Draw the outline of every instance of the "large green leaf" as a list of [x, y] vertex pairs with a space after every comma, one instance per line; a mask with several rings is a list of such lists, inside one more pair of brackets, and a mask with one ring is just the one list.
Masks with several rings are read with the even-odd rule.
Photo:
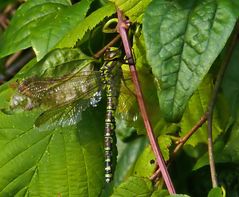
[[40, 114], [36, 112], [30, 112], [11, 115], [1, 113], [0, 118], [2, 123], [0, 127], [0, 145], [1, 149], [0, 156], [0, 196], [10, 196], [56, 196], [61, 194], [61, 196], [98, 196], [101, 191], [104, 182], [103, 147], [103, 127], [104, 119], [99, 109], [95, 109], [84, 112], [82, 121], [76, 126], [64, 128], [58, 128], [54, 130], [39, 131], [37, 128], [33, 128], [34, 120]]
[[152, 0], [132, 0], [128, 1], [122, 0], [110, 0], [113, 1], [120, 10], [122, 10], [125, 15], [128, 16], [131, 22], [138, 22], [142, 23], [142, 20], [144, 12], [146, 8], [151, 1]]
[[32, 46], [36, 54], [38, 59], [40, 59], [47, 53], [51, 50], [55, 48], [64, 36], [68, 34], [77, 24], [83, 20], [87, 12], [92, 1], [90, 0], [84, 0], [79, 3], [70, 6], [70, 2], [67, 0], [52, 0], [50, 1], [42, 0], [40, 1], [29, 1], [22, 6], [17, 12], [14, 17], [9, 28], [7, 30], [2, 41], [0, 48], [0, 57], [5, 56], [19, 50]]
[[159, 101], [161, 109], [167, 119], [173, 121], [178, 121], [181, 117], [185, 109], [187, 102], [206, 74], [214, 61], [223, 48], [227, 40], [231, 33], [237, 19], [237, 15], [232, 12], [231, 2], [227, 0], [188, 0], [184, 1], [178, 0], [174, 1], [164, 0], [154, 0], [147, 8], [143, 22], [143, 31], [146, 43], [147, 55], [148, 61], [152, 67], [153, 72], [157, 80], [159, 85], [158, 89]]

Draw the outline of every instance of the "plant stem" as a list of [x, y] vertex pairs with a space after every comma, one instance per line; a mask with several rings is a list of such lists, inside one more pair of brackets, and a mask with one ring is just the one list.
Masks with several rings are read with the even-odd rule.
[[113, 38], [110, 42], [99, 51], [95, 54], [94, 53], [94, 58], [98, 59], [99, 57], [103, 55], [106, 50], [107, 49], [113, 45], [121, 38], [120, 34], [119, 34]]
[[[170, 160], [168, 161], [167, 162], [167, 166], [169, 166], [172, 160], [183, 146], [190, 137], [207, 121], [208, 112], [206, 112], [200, 119], [186, 135], [182, 137], [177, 141], [177, 145], [174, 150], [173, 153], [173, 154]], [[158, 168], [150, 178], [151, 180], [155, 180], [160, 174], [160, 168]]]
[[178, 140], [178, 143], [173, 152], [174, 155], [179, 151], [190, 137], [204, 124], [207, 120], [208, 112], [206, 112], [194, 126], [188, 133], [187, 131], [187, 134]]
[[215, 165], [213, 149], [213, 145], [212, 128], [213, 110], [215, 106], [217, 96], [223, 77], [224, 73], [229, 62], [234, 48], [236, 44], [238, 33], [238, 24], [236, 24], [235, 29], [231, 38], [229, 42], [229, 45], [226, 52], [226, 55], [223, 60], [219, 69], [215, 85], [212, 95], [212, 97], [209, 103], [208, 108], [208, 146], [209, 162], [210, 166], [211, 178], [213, 188], [217, 187], [218, 185], [216, 172]]
[[133, 82], [135, 87], [136, 95], [139, 107], [141, 113], [140, 113], [143, 119], [144, 123], [150, 143], [160, 169], [167, 188], [170, 194], [174, 194], [176, 193], [172, 182], [170, 177], [164, 160], [158, 144], [153, 132], [151, 124], [149, 119], [147, 113], [142, 93], [140, 86], [136, 69], [131, 49], [126, 30], [127, 29], [127, 25], [124, 19], [123, 18], [122, 12], [118, 9], [117, 8], [118, 22], [118, 30], [121, 36], [125, 51], [126, 56], [128, 60], [129, 66], [131, 73]]

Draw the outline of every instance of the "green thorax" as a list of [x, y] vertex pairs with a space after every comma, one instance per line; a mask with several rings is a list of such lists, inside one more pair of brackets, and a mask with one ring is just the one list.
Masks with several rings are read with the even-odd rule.
[[102, 81], [104, 85], [106, 92], [106, 96], [113, 96], [118, 97], [120, 88], [120, 83], [122, 75], [122, 72], [121, 67], [122, 63], [120, 62], [121, 52], [118, 48], [111, 47], [105, 52], [104, 57], [104, 63], [100, 70], [102, 78]]

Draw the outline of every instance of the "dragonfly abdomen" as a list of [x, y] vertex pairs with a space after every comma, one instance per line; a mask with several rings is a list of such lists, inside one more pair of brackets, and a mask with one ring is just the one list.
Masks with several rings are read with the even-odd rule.
[[[115, 120], [115, 111], [117, 106], [119, 93], [121, 72], [121, 63], [117, 61], [117, 58], [119, 58], [119, 54], [114, 51], [114, 55], [112, 57], [111, 51], [107, 51], [105, 55], [105, 64], [102, 66], [101, 71], [102, 81], [104, 84], [105, 89], [106, 93], [107, 105], [106, 111], [105, 126], [104, 144], [105, 158], [105, 179], [106, 183], [110, 183], [113, 178], [113, 150], [115, 135], [115, 129], [116, 125]], [[107, 59], [108, 55], [110, 57]]]
[[106, 113], [105, 126], [105, 137], [104, 135], [105, 141], [104, 145], [105, 157], [105, 179], [106, 183], [112, 182], [111, 181], [113, 177], [112, 161], [113, 155], [113, 147], [114, 139], [115, 121], [114, 114], [113, 116], [114, 111], [112, 110], [107, 109]]

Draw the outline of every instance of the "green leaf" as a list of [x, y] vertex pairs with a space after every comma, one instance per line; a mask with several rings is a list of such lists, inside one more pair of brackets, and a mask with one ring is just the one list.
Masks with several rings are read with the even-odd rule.
[[115, 190], [111, 197], [122, 197], [137, 196], [146, 197], [150, 197], [153, 192], [153, 186], [150, 180], [145, 178], [135, 177], [130, 177], [127, 181], [123, 183], [117, 188]]
[[162, 153], [165, 161], [168, 161], [170, 156], [169, 149], [172, 144], [172, 139], [167, 135], [160, 135], [158, 138], [158, 143], [160, 147]]
[[155, 171], [156, 165], [155, 157], [150, 146], [147, 146], [142, 153], [138, 158], [135, 164], [134, 169], [132, 174], [135, 176], [148, 177], [150, 177], [153, 173]]
[[223, 190], [219, 187], [218, 187], [211, 189], [208, 195], [208, 197], [224, 197], [222, 191]]
[[121, 0], [110, 0], [113, 1], [115, 3], [116, 7], [117, 7], [121, 10], [122, 10], [125, 15], [128, 16], [131, 22], [137, 22], [142, 23], [142, 20], [144, 12], [148, 5], [151, 1], [152, 0], [140, 0], [142, 1], [134, 0], [129, 1]]
[[[10, 25], [5, 32], [3, 39], [1, 40], [0, 49], [0, 57], [6, 56], [19, 50], [27, 48], [31, 46], [31, 28], [35, 29], [35, 31], [39, 30], [37, 25], [39, 21], [49, 17], [52, 17], [57, 13], [61, 11], [70, 6], [69, 0], [48, 0], [50, 1], [42, 0], [37, 1], [28, 1], [21, 6], [17, 11], [11, 21]], [[42, 37], [42, 39], [46, 39], [49, 37]]]
[[[155, 170], [156, 166], [156, 163], [154, 154], [150, 145], [148, 145], [144, 150], [142, 154], [139, 156], [137, 161], [135, 164], [133, 172], [133, 175], [145, 177], [148, 177], [152, 175]], [[158, 143], [160, 147], [162, 153], [165, 160], [169, 160], [169, 149], [172, 142], [169, 136], [165, 135], [161, 135], [158, 139]]]
[[0, 145], [1, 149], [0, 156], [0, 195], [5, 197], [20, 196], [60, 196], [98, 196], [102, 189], [104, 180], [103, 143], [104, 117], [97, 108], [84, 112], [82, 121], [78, 125], [65, 128], [58, 128], [54, 130], [48, 130], [40, 132], [37, 128], [33, 128], [34, 120], [40, 114], [36, 112], [27, 112], [11, 115], [0, 113], [0, 118], [2, 122], [0, 128]]
[[145, 13], [143, 24], [143, 31], [146, 43], [147, 55], [147, 59], [151, 66], [159, 85], [158, 90], [159, 101], [161, 109], [167, 119], [171, 121], [176, 121], [180, 120], [189, 99], [200, 83], [208, 71], [212, 64], [223, 48], [234, 27], [237, 17], [232, 11], [232, 5], [230, 1], [224, 0], [188, 0], [184, 1], [178, 0], [174, 1], [162, 0], [154, 0], [148, 7]]
[[[209, 101], [210, 101], [214, 86], [213, 85], [213, 79], [211, 75], [207, 75], [202, 82], [189, 101], [186, 110], [183, 115], [182, 119], [180, 123], [181, 125], [181, 129], [180, 136], [183, 136], [187, 134], [196, 124], [205, 113], [207, 110]], [[213, 137], [214, 139], [222, 132], [225, 127], [229, 114], [228, 116], [226, 105], [221, 95], [218, 95], [218, 101], [216, 105], [214, 114], [213, 119]], [[194, 149], [198, 144], [203, 143], [207, 144], [207, 123], [205, 123], [197, 130], [195, 134], [190, 137], [186, 144], [189, 145], [193, 146]], [[225, 113], [221, 113], [222, 110]]]
[[105, 18], [111, 16], [115, 11], [115, 7], [113, 4], [109, 3], [107, 4], [101, 8], [98, 9], [88, 16], [82, 21], [80, 22], [66, 34], [62, 37], [61, 41], [58, 43], [57, 47], [61, 48], [66, 47], [73, 47], [79, 39], [82, 39], [85, 34], [88, 30], [91, 30]]
[[[29, 1], [26, 3], [18, 10], [11, 23], [11, 25], [6, 32], [0, 48], [0, 57], [2, 57], [18, 50], [24, 49], [32, 46], [37, 56], [38, 61], [47, 53], [56, 47], [60, 43], [62, 38], [70, 32], [77, 24], [83, 20], [87, 12], [92, 1], [90, 0], [84, 0], [79, 3], [70, 6], [69, 1], [52, 1], [54, 0], [48, 1], [43, 0], [39, 1]], [[62, 43], [61, 47], [65, 47]], [[16, 39], [11, 39], [14, 37]]]

